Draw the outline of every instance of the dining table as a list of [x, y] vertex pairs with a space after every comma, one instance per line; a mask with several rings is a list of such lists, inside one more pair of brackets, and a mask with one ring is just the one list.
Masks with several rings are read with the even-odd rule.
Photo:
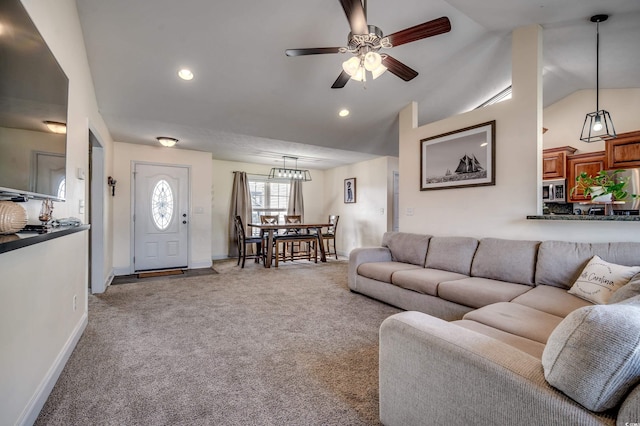
[[263, 265], [267, 268], [271, 267], [273, 252], [273, 244], [276, 232], [282, 229], [286, 230], [297, 229], [311, 231], [315, 230], [315, 234], [317, 239], [321, 262], [327, 262], [324, 244], [322, 238], [322, 228], [334, 226], [330, 223], [297, 223], [279, 224], [257, 223], [249, 223], [248, 227], [259, 229], [262, 235], [266, 234], [266, 260]]

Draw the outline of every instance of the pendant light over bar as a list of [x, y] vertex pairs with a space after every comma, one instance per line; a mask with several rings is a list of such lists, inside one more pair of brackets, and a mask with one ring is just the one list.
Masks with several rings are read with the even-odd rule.
[[608, 15], [603, 14], [595, 15], [590, 18], [591, 22], [596, 23], [596, 110], [586, 115], [582, 130], [580, 139], [586, 143], [597, 142], [612, 139], [616, 137], [614, 126], [609, 111], [599, 109], [599, 23], [608, 20]]
[[[311, 176], [309, 170], [305, 170], [297, 169], [297, 161], [298, 157], [283, 156], [283, 167], [272, 168], [269, 174], [268, 179], [284, 179], [304, 181], [312, 181]], [[295, 168], [288, 168], [286, 165], [286, 159], [295, 160]]]

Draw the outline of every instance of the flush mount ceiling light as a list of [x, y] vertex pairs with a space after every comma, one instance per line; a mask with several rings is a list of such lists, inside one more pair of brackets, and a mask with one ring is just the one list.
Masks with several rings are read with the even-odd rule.
[[50, 131], [57, 134], [66, 134], [66, 124], [61, 122], [49, 121], [44, 121], [45, 124]]
[[595, 15], [590, 18], [591, 22], [596, 23], [596, 110], [586, 115], [581, 134], [581, 140], [588, 143], [601, 141], [615, 138], [616, 134], [612, 120], [608, 111], [599, 109], [599, 23], [608, 20], [608, 15], [603, 14]]
[[343, 109], [339, 111], [338, 115], [341, 117], [347, 117], [350, 113], [351, 112], [347, 109]]
[[[283, 167], [272, 168], [269, 174], [268, 179], [286, 179], [304, 181], [312, 181], [309, 170], [305, 170], [297, 169], [297, 161], [298, 157], [283, 156]], [[286, 159], [295, 160], [295, 168], [286, 168]]]
[[157, 137], [158, 142], [164, 146], [167, 147], [171, 147], [175, 146], [178, 141], [179, 140], [174, 138], [168, 137]]
[[179, 70], [178, 75], [181, 79], [188, 81], [193, 79], [194, 78], [194, 74], [188, 69], [184, 68]]

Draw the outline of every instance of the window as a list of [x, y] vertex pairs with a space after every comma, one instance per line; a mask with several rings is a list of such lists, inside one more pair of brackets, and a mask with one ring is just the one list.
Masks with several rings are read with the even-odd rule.
[[167, 181], [163, 179], [158, 181], [152, 192], [151, 209], [152, 217], [155, 224], [160, 230], [165, 230], [169, 225], [173, 216], [174, 204], [173, 193]]
[[287, 180], [279, 181], [267, 180], [266, 176], [258, 176], [254, 175], [248, 177], [249, 181], [249, 187], [251, 196], [252, 210], [251, 223], [260, 223], [260, 215], [279, 215], [279, 223], [284, 223], [284, 219], [288, 206], [290, 187], [290, 182]]

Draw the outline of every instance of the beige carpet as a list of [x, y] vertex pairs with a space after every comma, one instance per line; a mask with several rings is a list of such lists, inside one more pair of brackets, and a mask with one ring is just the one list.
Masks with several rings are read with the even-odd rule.
[[278, 268], [266, 269], [249, 261], [243, 270], [232, 261], [214, 262], [214, 268], [219, 274], [171, 279], [147, 279], [143, 282], [111, 286], [106, 293], [89, 299], [89, 324], [36, 422], [42, 425], [378, 425], [378, 397], [377, 372], [378, 328], [383, 319], [400, 310], [347, 291], [347, 262], [331, 260], [327, 263], [289, 262]]

